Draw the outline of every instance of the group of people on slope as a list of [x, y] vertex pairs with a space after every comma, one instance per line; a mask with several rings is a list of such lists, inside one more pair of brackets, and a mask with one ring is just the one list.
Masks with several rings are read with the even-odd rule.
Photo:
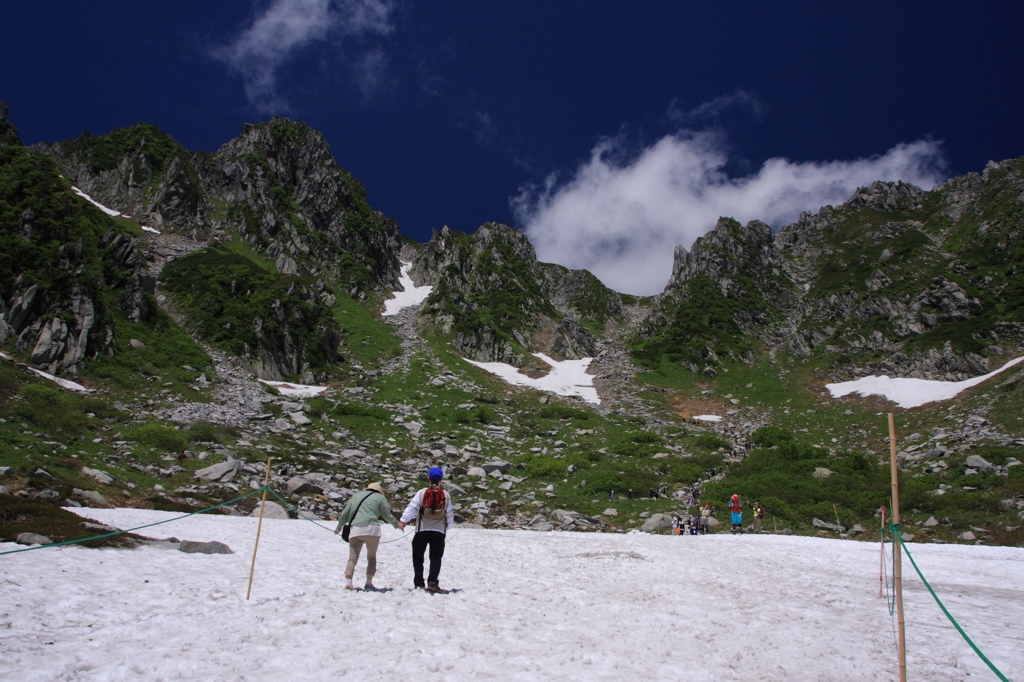
[[[345, 526], [349, 526], [348, 541], [350, 546], [349, 557], [345, 572], [346, 589], [354, 589], [353, 581], [356, 565], [364, 545], [367, 551], [367, 563], [365, 589], [376, 589], [372, 582], [376, 571], [376, 555], [381, 536], [381, 520], [404, 532], [406, 526], [415, 520], [416, 532], [412, 541], [412, 558], [415, 587], [434, 593], [444, 593], [438, 584], [447, 532], [454, 524], [454, 515], [450, 494], [442, 488], [443, 470], [435, 466], [428, 471], [429, 485], [415, 493], [398, 521], [393, 515], [379, 483], [369, 483], [364, 491], [353, 495], [339, 517], [335, 534], [342, 533]], [[429, 547], [429, 572], [424, 583], [424, 557]]]
[[[709, 503], [705, 502], [699, 509], [699, 514], [693, 514], [682, 518], [677, 516], [673, 518], [672, 523], [673, 534], [680, 535], [695, 534], [707, 534], [710, 523], [709, 520], [713, 514], [713, 509]], [[743, 506], [738, 494], [733, 494], [727, 504], [731, 515], [732, 528], [731, 533], [744, 533], [742, 524]], [[749, 506], [753, 510], [754, 517], [751, 532], [756, 533], [760, 531], [765, 513], [765, 507], [759, 503], [755, 503]]]

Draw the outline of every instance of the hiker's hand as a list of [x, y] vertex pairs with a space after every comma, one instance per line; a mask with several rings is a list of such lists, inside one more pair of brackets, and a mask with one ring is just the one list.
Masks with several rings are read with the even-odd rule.
[[335, 535], [338, 535], [340, 531], [336, 530], [334, 532]]
[[398, 529], [403, 532], [406, 526], [407, 525], [403, 522], [400, 522], [398, 525]]

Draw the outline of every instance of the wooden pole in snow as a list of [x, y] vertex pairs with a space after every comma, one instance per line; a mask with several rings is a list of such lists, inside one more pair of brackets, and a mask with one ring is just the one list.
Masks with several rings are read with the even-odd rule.
[[[901, 561], [901, 538], [893, 538], [894, 565], [893, 570], [894, 590], [897, 609], [898, 629], [899, 676], [900, 682], [906, 682], [906, 663], [905, 624], [902, 594]], [[892, 500], [893, 523], [896, 528], [895, 533], [899, 532], [900, 517], [898, 493], [898, 475], [896, 439], [893, 413], [888, 413], [888, 419], [890, 438]]]
[[251, 564], [246, 600], [250, 599], [252, 585], [257, 551], [260, 537], [262, 523], [267, 495], [267, 488], [269, 482], [271, 467], [271, 458], [268, 457], [266, 468], [265, 481], [261, 504], [256, 539]]

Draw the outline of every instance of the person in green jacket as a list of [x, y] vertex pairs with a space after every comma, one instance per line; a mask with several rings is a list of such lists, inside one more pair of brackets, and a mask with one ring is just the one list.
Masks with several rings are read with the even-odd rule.
[[365, 491], [353, 495], [339, 517], [335, 535], [339, 534], [346, 524], [351, 524], [349, 540], [350, 552], [345, 574], [346, 578], [346, 589], [354, 589], [353, 578], [356, 564], [363, 546], [367, 547], [367, 564], [365, 589], [376, 589], [372, 582], [376, 569], [376, 554], [381, 536], [380, 520], [388, 521], [397, 530], [398, 522], [393, 515], [379, 483], [368, 484]]

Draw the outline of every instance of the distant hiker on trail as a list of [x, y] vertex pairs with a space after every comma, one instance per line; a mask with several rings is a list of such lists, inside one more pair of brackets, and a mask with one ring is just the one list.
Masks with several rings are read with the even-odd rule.
[[181, 451], [178, 456], [179, 467], [182, 463], [183, 463], [186, 458], [185, 452]]
[[765, 509], [763, 505], [759, 503], [755, 503], [752, 508], [754, 513], [753, 530], [754, 533], [759, 533], [765, 513]]
[[742, 533], [742, 504], [737, 493], [730, 498], [729, 504], [729, 508], [731, 512], [732, 532], [736, 533], [737, 532]]
[[614, 500], [615, 492], [614, 490], [611, 490], [609, 494], [609, 500], [612, 501]]
[[707, 534], [709, 525], [709, 519], [711, 515], [711, 508], [709, 503], [704, 503], [704, 504], [700, 511], [701, 516], [700, 521], [700, 534]]
[[424, 566], [424, 553], [429, 545], [430, 568], [425, 589], [433, 593], [444, 593], [438, 583], [445, 548], [446, 532], [455, 523], [451, 498], [440, 486], [443, 475], [442, 469], [435, 467], [430, 469], [428, 475], [430, 486], [416, 492], [403, 513], [397, 528], [404, 530], [405, 526], [415, 518], [417, 531], [412, 540], [412, 557], [414, 572], [414, 588], [424, 588], [423, 570]]
[[380, 519], [388, 522], [397, 529], [400, 525], [393, 515], [379, 483], [374, 482], [369, 484], [363, 492], [353, 495], [339, 517], [335, 535], [340, 534], [346, 525], [350, 525], [348, 541], [350, 546], [349, 557], [345, 572], [346, 582], [345, 589], [354, 589], [353, 578], [356, 564], [363, 546], [367, 547], [367, 563], [365, 589], [370, 590], [375, 589], [372, 580], [376, 572], [376, 555], [381, 536]]

